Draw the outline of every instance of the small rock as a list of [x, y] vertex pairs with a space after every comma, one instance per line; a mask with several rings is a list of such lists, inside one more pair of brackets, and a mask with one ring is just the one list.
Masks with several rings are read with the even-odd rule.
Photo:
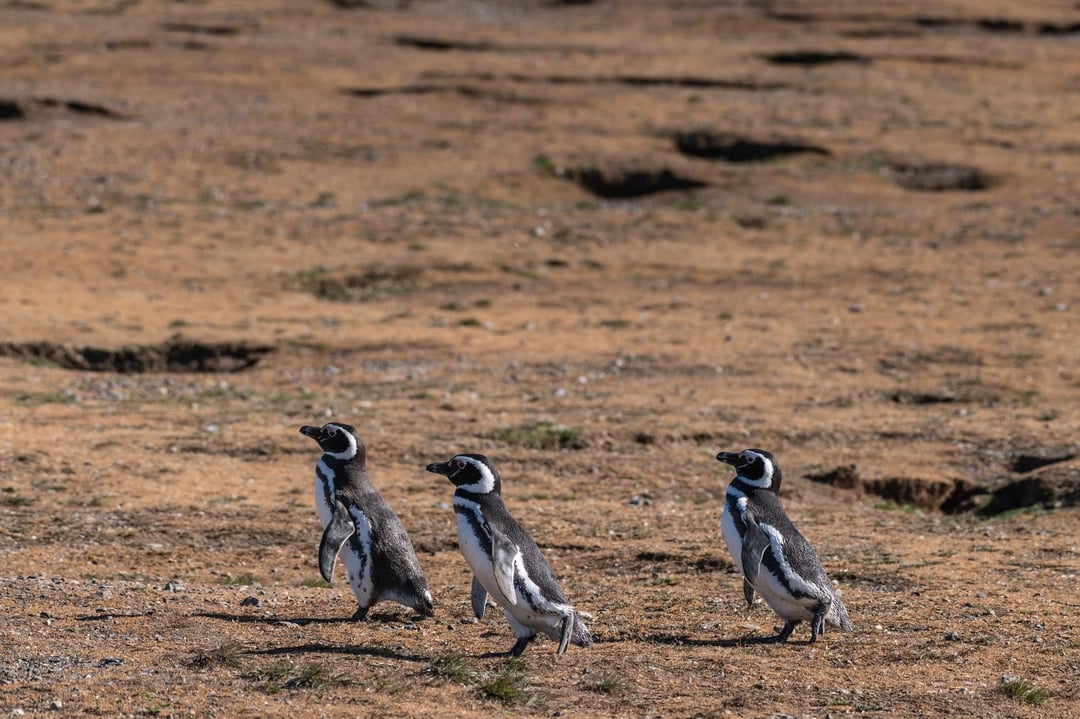
[[186, 591], [184, 586], [178, 579], [169, 579], [162, 588], [165, 591], [176, 593]]
[[59, 710], [63, 708], [63, 702], [59, 699], [54, 699], [50, 704], [50, 710]]
[[960, 637], [956, 631], [953, 631], [945, 635], [945, 640], [955, 642], [960, 641]]
[[261, 601], [256, 597], [252, 596], [249, 596], [241, 601], [240, 605], [244, 607], [257, 607], [261, 605]]

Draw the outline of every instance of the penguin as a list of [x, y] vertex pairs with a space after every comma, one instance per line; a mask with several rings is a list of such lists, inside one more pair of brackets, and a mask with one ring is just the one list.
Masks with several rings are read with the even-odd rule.
[[453, 506], [457, 519], [459, 547], [474, 573], [471, 591], [472, 608], [477, 619], [483, 618], [488, 595], [501, 608], [517, 639], [508, 654], [515, 657], [521, 655], [540, 632], [558, 642], [558, 654], [564, 653], [570, 643], [584, 648], [594, 642], [578, 613], [565, 596], [551, 568], [533, 539], [510, 514], [501, 497], [501, 478], [496, 468], [485, 456], [478, 454], [459, 454], [445, 462], [428, 464], [427, 471], [445, 476], [454, 484]]
[[390, 600], [411, 608], [423, 616], [434, 616], [433, 600], [413, 547], [399, 518], [370, 482], [366, 468], [366, 447], [353, 426], [340, 423], [327, 423], [321, 427], [303, 426], [299, 431], [317, 442], [324, 453], [316, 465], [315, 495], [317, 511], [324, 527], [319, 549], [319, 565], [322, 578], [331, 583], [337, 556], [343, 553], [351, 585], [358, 602], [358, 608], [351, 618], [356, 621], [364, 620], [370, 607], [381, 601]]
[[779, 464], [773, 454], [760, 449], [747, 449], [741, 452], [720, 452], [715, 459], [735, 467], [736, 475], [727, 488], [721, 526], [723, 538], [743, 579], [744, 596], [749, 607], [753, 603], [755, 590], [786, 624], [773, 640], [778, 643], [785, 642], [800, 621], [809, 621], [811, 626], [810, 644], [815, 642], [829, 624], [844, 630], [852, 630], [852, 625], [839, 594], [831, 583], [815, 551], [786, 515], [778, 496], [782, 478]]

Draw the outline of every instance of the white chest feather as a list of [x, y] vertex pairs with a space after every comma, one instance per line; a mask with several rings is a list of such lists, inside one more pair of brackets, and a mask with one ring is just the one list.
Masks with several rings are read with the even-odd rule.
[[[499, 590], [494, 578], [493, 561], [487, 549], [490, 545], [491, 539], [482, 528], [483, 522], [479, 505], [473, 501], [456, 496], [453, 501], [456, 509], [458, 540], [459, 548], [477, 578], [500, 607], [506, 603], [506, 599]], [[477, 535], [478, 531], [482, 533], [483, 537]]]
[[334, 472], [321, 458], [316, 466], [314, 490], [315, 494], [315, 502], [318, 515], [324, 528], [330, 523], [332, 516], [331, 498], [334, 494]]
[[356, 527], [355, 540], [351, 540], [342, 547], [341, 555], [344, 559], [352, 588], [361, 606], [366, 606], [370, 603], [374, 589], [372, 567], [372, 530], [370, 522], [364, 513], [358, 507], [350, 507], [350, 514]]

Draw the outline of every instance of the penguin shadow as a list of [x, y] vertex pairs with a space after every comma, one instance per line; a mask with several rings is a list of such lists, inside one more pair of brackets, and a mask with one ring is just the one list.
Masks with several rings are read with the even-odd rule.
[[[687, 646], [737, 648], [749, 646], [778, 644], [774, 635], [755, 635], [732, 638], [703, 639], [684, 635], [664, 634], [655, 634], [644, 637], [644, 641], [650, 643], [671, 646]], [[788, 642], [792, 644], [797, 644], [800, 642]]]
[[[268, 656], [325, 653], [323, 654], [344, 654], [358, 656], [366, 656], [415, 662], [427, 662], [431, 659], [426, 656], [400, 651], [390, 647], [377, 645], [344, 645], [338, 646], [315, 642], [310, 642], [305, 644], [248, 650], [246, 654]], [[401, 614], [375, 613], [369, 615], [366, 621], [358, 622], [350, 617], [287, 618], [270, 616], [257, 616], [216, 612], [200, 612], [193, 615], [199, 617], [239, 623], [273, 625], [291, 625], [300, 626], [330, 624], [386, 624], [402, 622]], [[424, 618], [417, 615], [408, 619], [406, 626]]]
[[299, 645], [249, 650], [245, 653], [255, 656], [270, 656], [316, 654], [336, 654], [356, 656], [364, 656], [398, 660], [419, 663], [428, 663], [431, 657], [397, 650], [391, 647], [374, 645], [348, 645], [336, 646], [319, 643], [308, 643]]
[[406, 625], [413, 625], [423, 621], [427, 618], [418, 614], [407, 616], [391, 613], [370, 613], [365, 620], [356, 620], [352, 616], [330, 617], [296, 617], [292, 618], [277, 616], [260, 616], [244, 614], [234, 614], [223, 612], [197, 612], [192, 616], [239, 623], [275, 625], [292, 625], [301, 626], [327, 624], [385, 624], [402, 623]]

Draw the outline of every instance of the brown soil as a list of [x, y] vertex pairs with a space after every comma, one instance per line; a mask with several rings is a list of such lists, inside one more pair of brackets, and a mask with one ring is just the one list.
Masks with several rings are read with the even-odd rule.
[[[0, 328], [0, 711], [12, 716], [744, 716], [1063, 717], [1080, 715], [1078, 489], [1080, 256], [1077, 7], [1071, 0], [952, 2], [373, 2], [15, 0], [0, 3]], [[508, 506], [536, 537], [599, 641], [557, 658], [552, 641], [537, 641], [519, 663], [488, 655], [514, 642], [498, 612], [471, 624], [468, 568], [456, 549], [449, 484], [422, 468], [459, 450], [484, 451], [502, 468]], [[356, 608], [348, 586], [319, 582], [312, 479], [317, 450], [296, 428], [330, 417], [356, 424], [368, 442], [373, 479], [408, 527], [438, 603], [434, 620], [385, 603], [362, 625], [343, 621]], [[841, 588], [856, 629], [810, 645], [805, 625], [783, 646], [752, 641], [773, 633], [776, 616], [760, 605], [748, 614], [718, 527], [729, 470], [714, 453], [750, 446], [770, 448], [784, 464], [784, 503]]]

